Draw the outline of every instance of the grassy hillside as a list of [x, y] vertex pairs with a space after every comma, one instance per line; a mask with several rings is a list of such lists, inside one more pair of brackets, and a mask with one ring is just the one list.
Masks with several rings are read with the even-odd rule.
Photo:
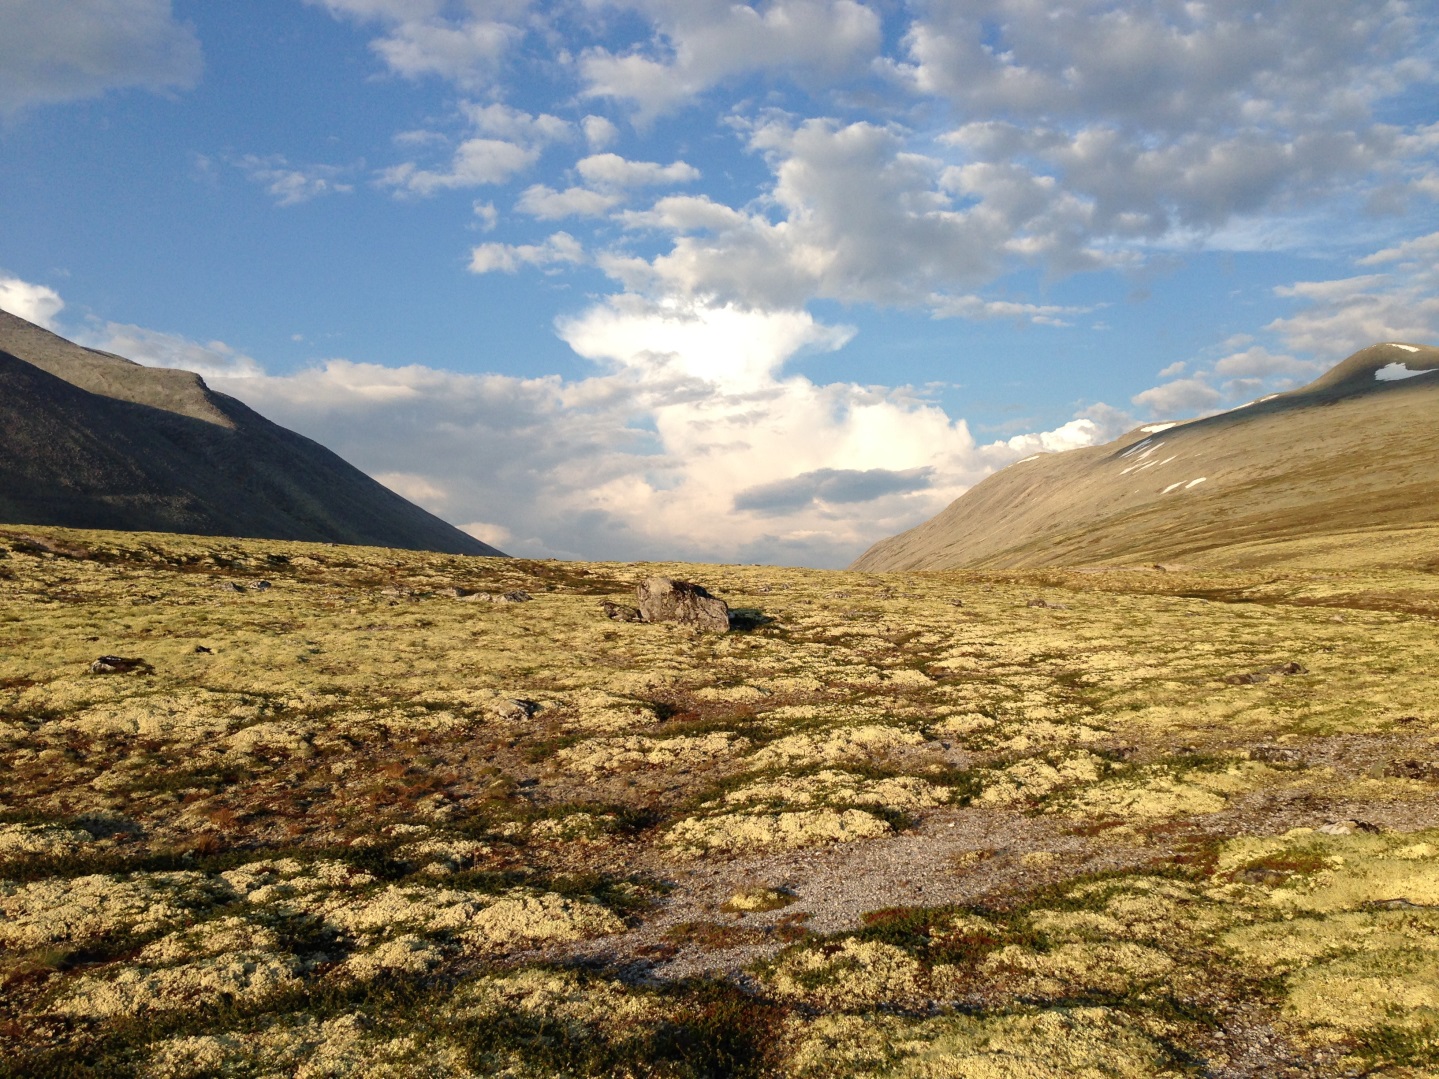
[[[1382, 568], [1409, 561], [1412, 531], [1439, 525], [1439, 349], [1386, 343], [1362, 350], [1307, 387], [1201, 420], [1145, 426], [1107, 445], [1030, 458], [985, 479], [928, 522], [875, 545], [854, 564], [862, 570], [1041, 567], [1178, 561], [1221, 568], [1250, 568], [1304, 561], [1319, 543], [1331, 553], [1347, 549], [1344, 561]], [[1418, 554], [1421, 560], [1434, 558], [1432, 548]]]
[[[0, 545], [0, 1076], [798, 1076], [1027, 1077], [1436, 1075], [1439, 1060], [1439, 709], [1433, 692], [1439, 576], [1423, 570], [902, 573], [534, 562], [292, 543], [10, 528]], [[657, 571], [698, 581], [747, 614], [749, 628], [721, 635], [606, 619], [601, 601], [630, 602], [634, 582]], [[129, 672], [91, 673], [100, 655], [138, 661]], [[530, 594], [528, 603], [461, 598], [468, 591]]]

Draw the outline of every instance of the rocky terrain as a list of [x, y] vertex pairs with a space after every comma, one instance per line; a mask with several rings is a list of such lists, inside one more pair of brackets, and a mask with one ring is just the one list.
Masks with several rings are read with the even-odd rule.
[[1106, 445], [1029, 458], [1008, 467], [970, 489], [934, 519], [873, 546], [852, 567], [872, 571], [966, 568], [1025, 568], [1179, 561], [1211, 568], [1352, 565], [1383, 567], [1411, 558], [1412, 530], [1439, 525], [1439, 348], [1388, 342], [1359, 351], [1308, 386], [1198, 420], [1145, 425]]
[[394, 493], [312, 440], [274, 424], [235, 399], [210, 389], [200, 376], [188, 371], [142, 366], [121, 357], [79, 346], [16, 316], [0, 310], [0, 522], [372, 544], [493, 556], [497, 551]]
[[[1431, 530], [1407, 534], [1415, 556], [1380, 568], [875, 573], [539, 562], [283, 542], [8, 527], [0, 536], [0, 1076], [895, 1076], [968, 1079], [1175, 1076], [1432, 1076], [1439, 1073], [1439, 711], [1434, 692], [1439, 596]], [[656, 574], [700, 583], [732, 609], [728, 631], [638, 620], [636, 585]]]

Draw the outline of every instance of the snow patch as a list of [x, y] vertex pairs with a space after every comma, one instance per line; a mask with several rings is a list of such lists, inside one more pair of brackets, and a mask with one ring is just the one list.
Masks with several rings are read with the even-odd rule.
[[1167, 422], [1165, 423], [1156, 424], [1145, 426], [1140, 428], [1141, 432], [1148, 434], [1156, 434], [1177, 426], [1177, 422]]
[[1035, 454], [1020, 460], [1015, 463], [1024, 463], [1038, 459], [1042, 454]]
[[1412, 353], [1420, 351], [1419, 347], [1404, 344], [1390, 342], [1392, 343], [1388, 343], [1388, 347], [1398, 348]]
[[1207, 477], [1201, 477], [1190, 481], [1185, 487], [1185, 490], [1191, 489], [1196, 486], [1207, 481]]
[[1419, 370], [1410, 370], [1405, 363], [1395, 362], [1375, 371], [1375, 380], [1380, 381], [1396, 381], [1431, 373], [1439, 368], [1434, 368]]
[[1170, 485], [1163, 489], [1162, 494], [1166, 494], [1170, 493], [1182, 485], [1183, 481], [1179, 481]]

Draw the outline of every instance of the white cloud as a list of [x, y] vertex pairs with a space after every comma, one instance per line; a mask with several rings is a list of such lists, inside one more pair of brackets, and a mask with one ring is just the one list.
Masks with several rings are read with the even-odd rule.
[[1091, 312], [1096, 309], [1092, 306], [1070, 306], [987, 300], [975, 295], [949, 296], [937, 295], [931, 299], [931, 312], [936, 317], [960, 317], [972, 320], [1009, 319], [1017, 321], [1060, 327], [1071, 326], [1068, 316]]
[[527, 145], [539, 145], [566, 140], [573, 135], [574, 128], [569, 122], [547, 113], [533, 114], [498, 103], [486, 105], [467, 103], [461, 109], [477, 133]]
[[[943, 97], [967, 120], [945, 140], [974, 164], [1008, 169], [1013, 177], [1050, 182], [1053, 199], [1073, 198], [1083, 210], [1081, 226], [1093, 244], [1245, 245], [1256, 228], [1273, 236], [1281, 230], [1255, 224], [1265, 217], [1292, 215], [1319, 198], [1367, 193], [1376, 198], [1397, 184], [1418, 191], [1432, 171], [1433, 141], [1376, 120], [1374, 107], [1384, 96], [1435, 81], [1436, 70], [1414, 43], [1425, 38], [1424, 17], [1414, 5], [1375, 0], [1318, 8], [1305, 5], [1255, 5], [1244, 0], [1188, 4], [1151, 0], [1118, 5], [1109, 0], [1072, 0], [1040, 5], [1027, 0], [982, 0], [961, 4], [924, 2], [905, 39], [909, 62], [889, 65], [896, 80], [922, 98]], [[1311, 227], [1291, 230], [1286, 246], [1331, 239]]]
[[585, 52], [579, 65], [588, 95], [614, 98], [633, 103], [642, 122], [733, 76], [757, 72], [774, 72], [803, 78], [817, 72], [833, 80], [865, 71], [881, 47], [881, 20], [873, 10], [853, 0], [775, 0], [759, 6], [703, 0], [617, 0], [613, 6], [633, 9], [649, 17], [657, 34], [649, 50], [617, 54], [601, 47]]
[[149, 366], [184, 369], [212, 378], [245, 379], [264, 375], [262, 367], [256, 360], [220, 341], [200, 343], [179, 335], [152, 330], [130, 324], [107, 322], [101, 325], [89, 326], [71, 335], [78, 343], [115, 354]]
[[[622, 218], [632, 229], [651, 229], [673, 235], [672, 250], [646, 261], [615, 254], [600, 264], [631, 291], [779, 308], [800, 306], [815, 298], [900, 306], [930, 305], [943, 313], [990, 315], [997, 311], [970, 297], [970, 289], [1019, 264], [1048, 261], [1068, 266], [1099, 265], [1105, 256], [1083, 247], [1085, 212], [1075, 201], [1056, 196], [1052, 185], [1011, 169], [945, 167], [943, 160], [911, 151], [904, 130], [863, 122], [845, 125], [814, 119], [795, 126], [773, 118], [750, 129], [750, 147], [765, 155], [776, 179], [760, 206], [739, 211], [701, 196], [668, 196], [647, 211]], [[1053, 317], [1038, 308], [1010, 315]]]
[[464, 89], [480, 89], [492, 82], [507, 51], [525, 35], [523, 21], [527, 4], [522, 0], [481, 3], [452, 3], [445, 0], [305, 0], [311, 4], [328, 9], [336, 17], [346, 16], [360, 22], [377, 22], [385, 28], [384, 35], [371, 41], [371, 47], [393, 72], [413, 79], [433, 74]]
[[264, 187], [280, 206], [292, 206], [329, 194], [353, 192], [353, 185], [339, 179], [347, 171], [335, 166], [315, 165], [302, 168], [291, 167], [283, 155], [245, 155], [235, 160], [235, 165], [244, 171], [250, 180]]
[[441, 190], [501, 184], [532, 166], [539, 157], [539, 149], [488, 138], [470, 138], [459, 145], [448, 168], [444, 170], [426, 170], [408, 162], [383, 170], [380, 179], [382, 184], [422, 195], [429, 195]]
[[139, 87], [154, 91], [190, 88], [198, 81], [202, 66], [200, 45], [191, 25], [175, 21], [170, 0], [71, 0], [65, 4], [51, 0], [8, 0], [0, 6], [0, 114], [12, 113], [31, 105], [96, 97], [112, 89]]
[[689, 183], [701, 178], [699, 170], [680, 160], [665, 166], [654, 162], [632, 161], [612, 153], [604, 153], [587, 157], [579, 161], [576, 167], [581, 176], [590, 184], [621, 188]]
[[1439, 272], [1433, 253], [1439, 250], [1439, 232], [1415, 238], [1359, 260], [1361, 266], [1388, 266], [1387, 272], [1331, 280], [1300, 282], [1276, 289], [1277, 294], [1305, 305], [1293, 315], [1276, 319], [1265, 327], [1293, 351], [1312, 355], [1331, 363], [1365, 346], [1384, 341], [1439, 343]]
[[[621, 558], [685, 558], [843, 565], [873, 541], [931, 515], [980, 477], [1022, 455], [1029, 444], [1064, 449], [1101, 435], [1089, 419], [1024, 438], [977, 447], [965, 424], [905, 389], [816, 383], [784, 372], [786, 361], [805, 349], [840, 348], [853, 331], [821, 324], [804, 312], [749, 312], [733, 308], [648, 306], [632, 298], [603, 303], [559, 330], [602, 369], [581, 380], [459, 374], [418, 365], [396, 368], [337, 360], [287, 376], [268, 375], [250, 358], [221, 342], [200, 343], [134, 326], [105, 323], [84, 341], [150, 363], [200, 370], [216, 385], [283, 425], [317, 439], [406, 497], [443, 514], [483, 540], [521, 554]], [[747, 357], [739, 370], [725, 360]]]
[[547, 267], [559, 264], [577, 264], [585, 261], [583, 246], [567, 232], [556, 232], [539, 245], [512, 245], [492, 242], [473, 247], [469, 269], [476, 274], [495, 272], [514, 273], [524, 266]]
[[381, 472], [374, 475], [374, 479], [403, 497], [435, 513], [442, 513], [450, 497], [447, 488], [428, 477], [412, 473], [396, 472]]
[[1322, 372], [1323, 365], [1314, 361], [1301, 360], [1288, 354], [1277, 354], [1262, 346], [1254, 346], [1242, 352], [1230, 354], [1217, 361], [1213, 366], [1213, 375], [1223, 378], [1249, 378], [1268, 379], [1277, 376], [1306, 376], [1310, 378]]
[[472, 212], [482, 231], [489, 232], [494, 230], [498, 223], [499, 217], [498, 212], [492, 202], [481, 202], [477, 200], [472, 204]]
[[1171, 381], [1133, 395], [1132, 402], [1157, 418], [1176, 418], [1215, 408], [1222, 399], [1221, 393], [1206, 382], [1196, 377]]
[[586, 217], [601, 217], [622, 201], [619, 195], [598, 192], [587, 188], [571, 187], [560, 192], [542, 184], [535, 184], [522, 192], [516, 204], [517, 210], [542, 220], [553, 220], [571, 216]]
[[56, 291], [46, 286], [30, 283], [16, 277], [0, 274], [0, 309], [48, 329], [55, 329], [55, 317], [64, 307], [64, 302]]
[[582, 129], [587, 145], [593, 150], [602, 150], [613, 144], [619, 138], [619, 132], [616, 126], [607, 118], [595, 115], [586, 115], [581, 122]]
[[[481, 105], [468, 101], [460, 106], [471, 136], [460, 141], [445, 167], [423, 168], [415, 162], [405, 162], [380, 171], [379, 181], [382, 185], [425, 196], [441, 190], [503, 184], [533, 166], [547, 145], [570, 138], [574, 132], [573, 125], [550, 114], [533, 114], [501, 104]], [[444, 136], [406, 139], [406, 144], [422, 146], [449, 142]]]

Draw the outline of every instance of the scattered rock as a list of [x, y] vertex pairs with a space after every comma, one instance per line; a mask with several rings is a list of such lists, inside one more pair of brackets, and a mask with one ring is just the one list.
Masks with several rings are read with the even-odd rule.
[[525, 720], [533, 716], [541, 710], [541, 706], [537, 702], [527, 699], [505, 699], [492, 706], [492, 711], [497, 718], [516, 722]]
[[1405, 898], [1386, 899], [1364, 903], [1365, 907], [1372, 909], [1396, 910], [1409, 909], [1427, 909], [1432, 905], [1414, 902]]
[[272, 586], [268, 580], [261, 580], [256, 582], [253, 586], [257, 591], [262, 591], [269, 590]]
[[965, 606], [963, 599], [952, 599], [948, 601], [949, 605], [961, 608]]
[[1250, 752], [1251, 759], [1267, 763], [1296, 763], [1301, 761], [1301, 754], [1294, 748], [1271, 744], [1264, 744], [1254, 747]]
[[654, 576], [639, 584], [636, 591], [640, 614], [645, 622], [675, 622], [714, 632], [727, 632], [730, 628], [729, 608], [723, 601], [713, 596], [701, 585]]
[[1308, 674], [1307, 669], [1298, 663], [1292, 661], [1287, 663], [1274, 665], [1258, 671], [1239, 674], [1232, 674], [1224, 677], [1223, 681], [1231, 685], [1261, 684], [1267, 682], [1271, 675], [1282, 675], [1286, 676]]
[[193, 650], [194, 654], [213, 654], [212, 649], [203, 645], [196, 645]]
[[236, 593], [242, 593], [246, 592], [246, 587], [237, 582], [231, 581], [225, 583], [220, 587], [224, 590]]
[[522, 590], [515, 590], [510, 592], [500, 593], [493, 593], [480, 591], [466, 594], [458, 598], [471, 602], [510, 603], [519, 603], [531, 601], [533, 597], [529, 593]]
[[92, 662], [89, 668], [91, 674], [95, 675], [132, 673], [138, 671], [145, 674], [154, 674], [154, 667], [143, 658], [133, 657], [124, 657], [112, 655], [102, 655]]
[[475, 590], [458, 586], [454, 586], [440, 590], [441, 595], [459, 599], [465, 599], [474, 595]]
[[1331, 622], [1339, 623], [1343, 623], [1346, 621], [1342, 614], [1334, 614], [1330, 619]]
[[1042, 598], [1032, 598], [1026, 602], [1026, 607], [1062, 610], [1067, 609], [1067, 604], [1051, 603]]
[[1439, 762], [1427, 761], [1416, 759], [1397, 759], [1390, 762], [1385, 771], [1387, 776], [1395, 778], [1403, 778], [1427, 781], [1439, 781]]
[[640, 622], [644, 621], [640, 611], [636, 608], [607, 601], [602, 601], [600, 605], [606, 617], [612, 620], [624, 622]]

